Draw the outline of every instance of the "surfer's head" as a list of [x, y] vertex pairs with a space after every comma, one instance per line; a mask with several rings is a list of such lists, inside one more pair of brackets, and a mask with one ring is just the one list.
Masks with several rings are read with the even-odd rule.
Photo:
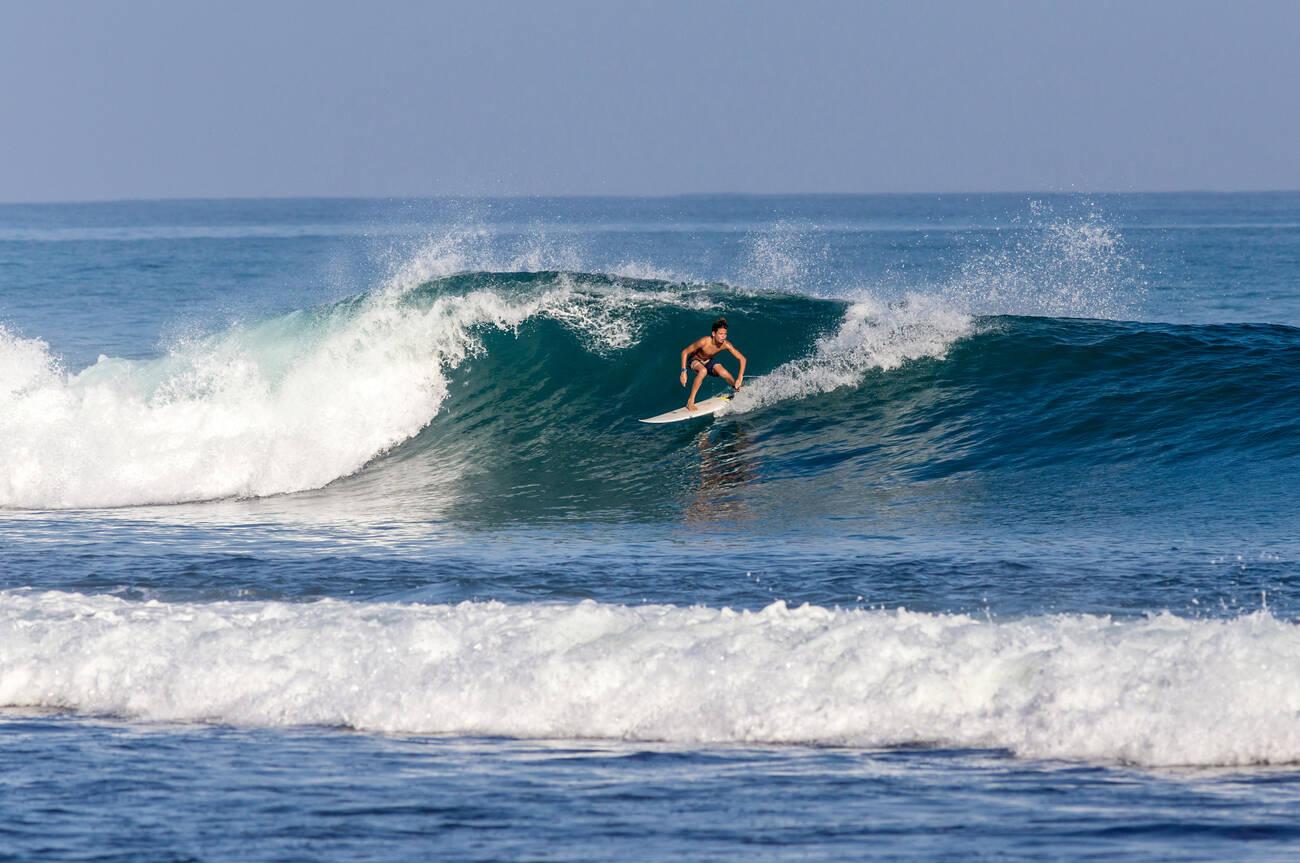
[[721, 317], [712, 324], [712, 335], [716, 342], [720, 344], [726, 341], [728, 333], [728, 325], [725, 318]]

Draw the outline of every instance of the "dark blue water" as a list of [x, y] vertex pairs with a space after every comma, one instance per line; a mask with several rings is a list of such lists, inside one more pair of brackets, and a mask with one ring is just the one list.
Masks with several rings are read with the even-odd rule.
[[[25, 858], [415, 857], [581, 859], [934, 857], [1065, 858], [1131, 854], [1173, 859], [1292, 856], [1300, 780], [1300, 572], [1293, 491], [1300, 473], [1300, 195], [1025, 196], [182, 202], [0, 207], [0, 696], [6, 852]], [[720, 416], [656, 428], [635, 421], [679, 405], [678, 352], [722, 314], [749, 362], [744, 389]]]

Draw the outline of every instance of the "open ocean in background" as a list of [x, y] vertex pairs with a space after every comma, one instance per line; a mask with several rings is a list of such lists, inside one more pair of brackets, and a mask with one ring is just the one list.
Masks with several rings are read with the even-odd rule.
[[[0, 860], [383, 860], [1296, 859], [1300, 840], [1300, 193], [1179, 194], [182, 201], [0, 206]], [[722, 314], [749, 363], [745, 389], [718, 417], [659, 427], [635, 421], [683, 404], [678, 352]]]

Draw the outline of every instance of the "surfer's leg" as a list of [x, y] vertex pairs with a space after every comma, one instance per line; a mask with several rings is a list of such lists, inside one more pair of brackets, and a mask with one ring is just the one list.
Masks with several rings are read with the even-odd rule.
[[735, 377], [721, 365], [717, 363], [714, 367], [713, 373], [721, 378], [734, 389], [735, 387]]
[[696, 360], [696, 365], [698, 365], [699, 369], [694, 379], [686, 406], [690, 410], [695, 410], [695, 397], [698, 392], [703, 381], [708, 373], [706, 368]]

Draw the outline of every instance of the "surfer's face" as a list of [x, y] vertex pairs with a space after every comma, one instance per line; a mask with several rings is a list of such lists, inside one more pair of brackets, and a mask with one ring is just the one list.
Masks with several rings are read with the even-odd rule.
[[716, 344], [721, 345], [726, 341], [728, 332], [726, 328], [721, 328], [712, 332], [712, 336]]

